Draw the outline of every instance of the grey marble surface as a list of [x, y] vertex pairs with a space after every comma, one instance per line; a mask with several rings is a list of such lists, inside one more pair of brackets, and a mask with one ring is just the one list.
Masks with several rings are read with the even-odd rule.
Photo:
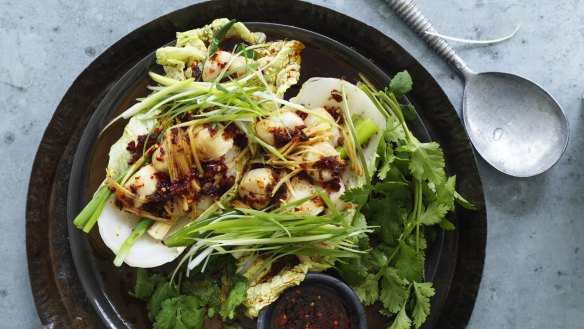
[[[498, 45], [484, 46], [452, 45], [475, 71], [510, 71], [534, 80], [550, 91], [564, 108], [570, 123], [570, 143], [564, 156], [552, 170], [536, 177], [524, 179], [511, 178], [497, 172], [479, 159], [481, 174], [484, 182], [489, 218], [487, 256], [482, 284], [469, 328], [582, 328], [584, 324], [584, 258], [584, 190], [581, 177], [584, 172], [584, 153], [579, 150], [584, 142], [582, 115], [584, 32], [584, 2], [577, 0], [558, 1], [512, 0], [418, 0], [419, 6], [443, 34], [469, 38], [493, 38], [508, 34], [521, 22], [521, 29], [513, 39]], [[38, 328], [42, 326], [36, 313], [29, 285], [25, 249], [24, 217], [27, 188], [32, 162], [41, 137], [59, 101], [79, 73], [98, 55], [129, 32], [161, 15], [188, 5], [194, 1], [148, 1], [126, 0], [120, 2], [0, 0], [0, 165], [0, 229], [2, 233], [0, 241], [0, 328]], [[436, 56], [379, 0], [354, 1], [348, 0], [313, 0], [313, 2], [347, 13], [374, 26], [396, 40], [419, 60], [437, 79], [457, 109], [460, 111], [463, 82]]]

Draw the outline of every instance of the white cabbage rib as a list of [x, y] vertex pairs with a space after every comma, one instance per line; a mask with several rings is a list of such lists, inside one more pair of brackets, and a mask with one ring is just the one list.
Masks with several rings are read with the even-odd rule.
[[[129, 237], [134, 227], [138, 224], [140, 217], [130, 213], [119, 210], [114, 203], [115, 195], [112, 195], [103, 210], [98, 221], [99, 231], [102, 238], [107, 247], [117, 254], [124, 241]], [[129, 266], [141, 268], [147, 268], [156, 267], [172, 261], [182, 253], [185, 247], [168, 248], [161, 241], [157, 241], [148, 234], [144, 234], [138, 239], [130, 250], [124, 261]]]
[[[343, 80], [334, 78], [323, 78], [318, 77], [310, 79], [304, 83], [298, 95], [289, 101], [302, 105], [306, 108], [311, 109], [321, 107], [335, 107], [344, 106], [343, 102], [338, 102], [330, 95], [333, 93], [340, 93], [343, 89], [346, 94], [347, 104], [350, 112], [354, 117], [369, 118], [377, 125], [379, 129], [362, 148], [370, 175], [373, 176], [375, 169], [375, 159], [377, 155], [377, 147], [384, 131], [386, 126], [386, 120], [366, 94], [356, 86]], [[343, 178], [345, 184], [348, 189], [354, 188], [360, 186], [364, 183], [364, 177], [355, 177], [355, 175], [346, 174]]]

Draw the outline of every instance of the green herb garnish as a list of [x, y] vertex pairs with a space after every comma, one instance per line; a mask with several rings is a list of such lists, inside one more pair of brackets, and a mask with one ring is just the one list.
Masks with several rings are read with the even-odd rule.
[[377, 91], [366, 79], [358, 85], [370, 98], [387, 119], [387, 125], [378, 149], [377, 177], [371, 184], [346, 192], [342, 199], [362, 206], [361, 210], [370, 225], [377, 225], [375, 245], [365, 236], [361, 237], [360, 244], [363, 249], [371, 249], [370, 253], [361, 256], [358, 266], [337, 266], [342, 277], [353, 284], [354, 289], [365, 306], [380, 301], [383, 306], [381, 313], [394, 319], [388, 329], [419, 328], [425, 321], [430, 311], [430, 299], [435, 292], [431, 282], [425, 282], [424, 263], [427, 245], [426, 237], [432, 234], [431, 227], [438, 225], [446, 229], [454, 229], [453, 224], [446, 219], [446, 215], [453, 210], [455, 201], [471, 208], [471, 204], [455, 192], [455, 176], [447, 177], [444, 168], [445, 164], [443, 152], [436, 142], [423, 143], [416, 139], [408, 128], [402, 108], [413, 110], [413, 105], [398, 102], [412, 87], [411, 76], [405, 71], [397, 74], [384, 91]]

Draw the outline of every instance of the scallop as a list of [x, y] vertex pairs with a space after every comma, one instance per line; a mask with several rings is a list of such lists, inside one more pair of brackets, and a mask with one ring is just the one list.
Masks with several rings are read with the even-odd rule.
[[233, 147], [234, 143], [233, 138], [227, 135], [222, 132], [224, 127], [219, 123], [215, 129], [211, 129], [211, 127], [204, 127], [195, 134], [194, 140], [194, 144], [196, 148], [197, 155], [201, 161], [209, 161], [216, 160], [223, 156]]
[[346, 191], [345, 186], [342, 180], [339, 179], [339, 189], [336, 191], [332, 189], [328, 188], [324, 189], [333, 204], [338, 211], [344, 211], [347, 207], [348, 206], [347, 202], [343, 201], [341, 197], [345, 192]]
[[235, 177], [237, 174], [238, 167], [240, 159], [239, 161], [238, 157], [241, 152], [241, 149], [237, 146], [234, 145], [224, 156], [223, 161], [224, 163], [227, 167], [226, 175], [227, 177], [231, 176]]
[[[310, 196], [316, 193], [316, 189], [314, 185], [311, 184], [307, 181], [298, 177], [294, 177], [290, 182], [291, 190], [288, 191], [285, 201], [286, 204], [291, 203]], [[324, 209], [324, 203], [318, 196], [294, 207], [294, 211], [298, 213], [315, 216], [321, 213]]]
[[197, 211], [196, 216], [198, 216], [203, 212], [209, 208], [214, 204], [214, 201], [212, 197], [207, 195], [205, 195], [198, 198], [200, 199], [196, 201], [196, 207]]
[[[233, 60], [225, 72], [230, 71], [246, 65], [246, 59], [238, 55], [235, 55], [229, 52], [223, 51], [218, 51], [213, 55], [208, 58], [204, 65], [202, 75], [203, 81], [211, 81], [217, 78], [232, 58], [234, 56]], [[238, 72], [238, 75], [240, 75], [244, 72]]]
[[161, 146], [155, 150], [152, 156], [152, 164], [155, 170], [159, 172], [160, 172], [169, 173], [168, 156], [167, 152], [163, 146]]
[[[327, 142], [319, 142], [310, 147], [310, 148], [306, 153], [304, 157], [307, 164], [308, 164], [305, 171], [316, 181], [325, 182], [329, 181], [340, 174], [344, 166], [344, 162], [340, 159], [339, 154], [331, 144]], [[318, 162], [322, 160], [326, 162]]]
[[338, 146], [339, 137], [341, 137], [339, 127], [335, 125], [335, 121], [331, 114], [322, 107], [316, 107], [318, 108], [311, 109], [311, 111], [304, 120], [305, 126], [310, 128], [319, 125], [324, 125], [325, 129], [326, 130], [331, 132], [333, 136], [329, 139], [330, 143], [334, 146]]
[[[301, 104], [310, 109], [314, 108], [323, 107], [333, 108], [338, 107], [343, 108], [345, 105], [340, 96], [342, 91], [344, 90], [349, 112], [355, 119], [364, 118], [370, 118], [378, 126], [379, 130], [363, 147], [364, 157], [369, 171], [372, 176], [375, 170], [375, 161], [379, 142], [386, 125], [386, 120], [366, 94], [356, 86], [352, 84], [342, 80], [334, 78], [311, 78], [303, 84], [300, 91], [297, 96], [290, 100], [295, 103]], [[344, 181], [345, 185], [350, 189], [362, 185], [365, 181], [364, 177], [356, 177], [356, 175], [347, 175], [348, 179]]]
[[240, 197], [246, 201], [246, 203], [255, 209], [261, 209], [266, 207], [270, 202], [272, 189], [276, 182], [276, 178], [272, 169], [270, 168], [257, 168], [249, 171], [242, 177], [238, 192]]
[[141, 168], [128, 180], [124, 186], [130, 190], [135, 194], [145, 197], [156, 193], [157, 189], [158, 179], [157, 172], [153, 165], [149, 164]]
[[[235, 57], [232, 63], [229, 68], [229, 70], [237, 70], [235, 74], [239, 77], [241, 77], [244, 73], [244, 66], [248, 64], [249, 59], [246, 59], [245, 57], [237, 55], [233, 55], [231, 56], [235, 56]], [[237, 69], [239, 68], [242, 68], [238, 70]]]
[[272, 115], [271, 115], [259, 121], [255, 125], [255, 131], [258, 137], [267, 143], [273, 146], [282, 146], [277, 144], [277, 137], [285, 139], [293, 133], [304, 126], [304, 121], [297, 114], [290, 111], [283, 111]]
[[[98, 226], [101, 237], [105, 244], [113, 253], [117, 254], [122, 245], [132, 232], [133, 228], [137, 225], [140, 220], [139, 216], [119, 210], [115, 205], [115, 194], [108, 201], [98, 219]], [[148, 234], [144, 234], [135, 241], [124, 261], [128, 265], [133, 267], [148, 268], [157, 267], [174, 260], [184, 251], [185, 247], [179, 247], [171, 248], [167, 247], [160, 241], [155, 239]]]

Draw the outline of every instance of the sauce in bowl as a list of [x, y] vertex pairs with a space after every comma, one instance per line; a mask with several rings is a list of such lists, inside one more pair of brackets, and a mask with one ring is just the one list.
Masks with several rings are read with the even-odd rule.
[[330, 288], [319, 284], [311, 284], [293, 288], [289, 290], [281, 296], [275, 304], [271, 324], [271, 328], [284, 329], [294, 329], [298, 328], [313, 329], [349, 329], [349, 316], [346, 307], [341, 300], [339, 294]]
[[365, 309], [352, 289], [340, 280], [330, 275], [322, 273], [309, 273], [300, 285], [286, 289], [275, 302], [269, 305], [260, 312], [257, 324], [257, 329], [367, 329], [367, 321]]

